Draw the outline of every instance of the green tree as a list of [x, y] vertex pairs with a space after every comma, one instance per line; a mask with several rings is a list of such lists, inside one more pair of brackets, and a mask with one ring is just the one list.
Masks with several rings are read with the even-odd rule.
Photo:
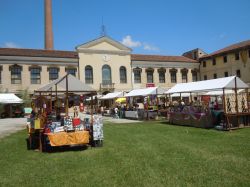
[[28, 89], [24, 89], [26, 90], [22, 90], [20, 93], [20, 96], [23, 101], [24, 108], [25, 107], [30, 107], [31, 106], [31, 102], [32, 100], [28, 91]]

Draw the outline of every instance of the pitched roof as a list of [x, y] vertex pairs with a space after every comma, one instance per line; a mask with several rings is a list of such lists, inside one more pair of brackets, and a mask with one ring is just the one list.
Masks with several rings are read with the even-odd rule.
[[247, 41], [244, 41], [228, 46], [222, 49], [216, 51], [207, 55], [202, 56], [201, 59], [203, 58], [207, 58], [220, 55], [223, 54], [235, 51], [246, 48], [249, 48], [250, 46], [250, 40], [245, 40]]
[[135, 54], [131, 54], [131, 60], [134, 61], [154, 61], [163, 62], [167, 61], [176, 62], [198, 62], [198, 61], [182, 56], [169, 56], [153, 55], [147, 55]]
[[121, 50], [127, 51], [131, 52], [133, 50], [129, 48], [123, 44], [115, 40], [110, 37], [105, 35], [90, 41], [77, 46], [76, 45], [76, 49], [87, 48], [91, 47], [98, 44], [98, 43], [105, 42], [109, 43], [114, 46], [115, 46]]
[[68, 75], [68, 91], [71, 92], [86, 92], [84, 93], [97, 92], [92, 87], [84, 83], [78, 79], [74, 76], [70, 74], [68, 74], [49, 83], [43, 86], [36, 90], [36, 91], [45, 92], [51, 91], [49, 90], [55, 91], [55, 85], [59, 86], [57, 87], [58, 91], [66, 91], [67, 87], [67, 85], [66, 80]]
[[250, 87], [239, 78], [235, 76], [231, 76], [229, 77], [220, 78], [216, 79], [206, 80], [194, 82], [184, 83], [179, 83], [174, 86], [164, 93], [167, 93], [165, 94], [179, 93], [183, 93], [200, 92], [204, 92], [213, 90], [213, 91], [225, 89], [234, 89], [236, 88], [241, 89], [248, 88]]
[[14, 48], [0, 48], [0, 56], [22, 56], [39, 57], [47, 57], [64, 58], [78, 58], [78, 53], [73, 51], [66, 51], [52, 50], [34, 49], [15, 48]]

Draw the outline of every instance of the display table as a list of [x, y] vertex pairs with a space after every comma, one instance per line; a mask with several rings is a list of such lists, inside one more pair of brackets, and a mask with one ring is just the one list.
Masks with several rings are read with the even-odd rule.
[[136, 111], [125, 111], [125, 118], [136, 119], [142, 120], [147, 119], [155, 119], [157, 115], [157, 111], [152, 110], [146, 111], [144, 109], [140, 109]]
[[183, 110], [182, 111], [178, 111], [172, 112], [174, 111], [169, 112], [170, 115], [169, 122], [173, 124], [186, 126], [190, 126], [204, 128], [211, 128], [214, 126], [213, 121], [212, 114], [209, 112], [205, 113], [199, 112], [194, 112], [193, 108], [189, 106], [185, 106]]
[[138, 119], [139, 118], [138, 113], [137, 111], [125, 111], [125, 118]]
[[44, 134], [47, 135], [51, 146], [59, 146], [70, 145], [87, 144], [89, 143], [89, 131], [77, 131], [73, 132], [67, 132], [51, 133]]
[[157, 115], [157, 111], [153, 110], [149, 110], [148, 113], [146, 110], [144, 113], [144, 118], [153, 119], [155, 119], [158, 114]]

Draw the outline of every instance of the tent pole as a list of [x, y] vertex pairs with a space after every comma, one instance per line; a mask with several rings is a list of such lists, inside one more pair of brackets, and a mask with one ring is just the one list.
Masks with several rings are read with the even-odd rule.
[[165, 95], [165, 98], [164, 103], [165, 107], [164, 110], [166, 108], [167, 104], [167, 95]]
[[91, 93], [91, 109], [90, 124], [90, 134], [92, 141], [91, 143], [93, 144], [94, 143], [93, 134], [93, 93]]
[[246, 95], [247, 105], [248, 113], [250, 112], [249, 105], [250, 100], [249, 102], [249, 100], [248, 93], [249, 95], [248, 88], [246, 88]]
[[9, 115], [11, 119], [13, 117], [12, 110], [12, 106], [13, 105], [9, 104]]
[[[247, 102], [246, 100], [247, 104], [247, 109], [248, 113], [247, 116], [249, 116], [250, 109], [249, 108], [249, 100], [248, 93], [249, 95], [248, 91], [248, 88], [246, 88], [246, 98]], [[247, 120], [247, 124], [245, 125], [249, 126], [249, 120]], [[248, 119], [248, 117], [245, 118]]]
[[52, 87], [51, 89], [50, 96], [51, 94], [50, 101], [50, 112], [52, 112]]
[[226, 106], [225, 94], [225, 90], [223, 87], [223, 108], [225, 116], [226, 120], [225, 118], [226, 122], [226, 125], [229, 130], [230, 128], [229, 121], [227, 117]]
[[[93, 94], [91, 92], [91, 120], [92, 120], [93, 112]], [[92, 122], [92, 121], [91, 121], [91, 122]]]
[[[147, 120], [149, 120], [149, 109], [148, 111], [149, 105], [149, 101], [150, 97], [148, 95], [147, 98]], [[149, 98], [148, 99], [148, 97], [149, 97]]]
[[235, 75], [235, 96], [236, 106], [235, 104], [236, 108], [236, 112], [237, 116], [236, 114], [237, 121], [237, 125], [239, 128], [239, 116], [238, 112], [239, 114], [238, 101], [237, 87], [237, 80]]
[[41, 92], [39, 92], [39, 98], [40, 110], [40, 115], [42, 112], [42, 103], [41, 96]]
[[55, 111], [57, 117], [57, 105], [58, 107], [57, 103], [58, 105], [57, 98], [57, 83], [55, 86], [56, 97], [55, 95]]
[[65, 107], [66, 111], [66, 116], [68, 116], [68, 106], [69, 108], [68, 103], [68, 73], [66, 76], [66, 109]]
[[159, 102], [158, 93], [157, 89], [158, 91], [158, 87], [156, 90], [156, 94], [157, 104], [157, 118], [159, 115]]

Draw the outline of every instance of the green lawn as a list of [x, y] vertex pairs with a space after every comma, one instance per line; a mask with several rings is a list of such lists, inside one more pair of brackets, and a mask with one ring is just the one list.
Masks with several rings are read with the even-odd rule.
[[51, 153], [43, 153], [26, 150], [26, 131], [22, 131], [0, 140], [0, 186], [91, 186], [95, 187], [102, 186], [147, 186], [151, 187], [166, 186], [238, 186], [250, 186], [250, 128], [243, 129], [227, 132], [169, 125], [158, 122], [146, 122], [139, 124], [105, 124], [104, 131], [105, 138], [104, 147], [100, 148], [91, 148], [81, 151], [71, 151]]

